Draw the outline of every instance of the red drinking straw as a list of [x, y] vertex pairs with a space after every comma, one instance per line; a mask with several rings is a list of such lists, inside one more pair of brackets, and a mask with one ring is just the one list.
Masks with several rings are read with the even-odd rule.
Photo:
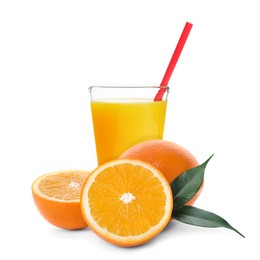
[[[173, 71], [175, 67], [183, 48], [187, 39], [192, 27], [192, 24], [187, 22], [186, 23], [177, 45], [174, 52], [167, 69], [160, 85], [162, 87], [163, 87], [167, 86], [170, 79]], [[161, 101], [166, 90], [165, 88], [160, 88], [154, 99], [154, 101]]]

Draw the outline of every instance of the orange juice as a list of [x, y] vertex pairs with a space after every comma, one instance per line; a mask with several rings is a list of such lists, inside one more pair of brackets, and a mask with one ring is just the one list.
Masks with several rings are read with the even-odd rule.
[[142, 141], [154, 139], [162, 139], [163, 135], [167, 101], [157, 101], [142, 99], [136, 99], [132, 100], [91, 101], [91, 105], [93, 124], [94, 129], [98, 163], [100, 164], [110, 160], [118, 158], [126, 149]]

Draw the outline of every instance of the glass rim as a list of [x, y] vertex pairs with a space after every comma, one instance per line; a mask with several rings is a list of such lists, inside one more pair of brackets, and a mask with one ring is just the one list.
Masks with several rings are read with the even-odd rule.
[[89, 91], [90, 91], [94, 88], [100, 88], [109, 89], [107, 88], [116, 89], [125, 89], [123, 88], [128, 89], [126, 88], [133, 89], [143, 88], [146, 89], [162, 89], [160, 88], [164, 89], [169, 90], [170, 87], [169, 86], [165, 86], [149, 85], [93, 85], [88, 87]]
[[[111, 93], [117, 93], [117, 90], [119, 91], [118, 93], [127, 93], [130, 91], [138, 91], [135, 93], [139, 93], [137, 92], [142, 91], [148, 94], [147, 90], [148, 91], [154, 95], [152, 98], [150, 94], [150, 98], [154, 99], [155, 95], [159, 92], [160, 88], [165, 90], [164, 98], [159, 101], [167, 101], [170, 88], [169, 86], [143, 85], [93, 85], [89, 87], [88, 88], [90, 99], [91, 101], [95, 101], [104, 100], [103, 98], [97, 97], [99, 98], [93, 97], [99, 93], [109, 91], [111, 91]], [[124, 96], [120, 97], [121, 98]]]

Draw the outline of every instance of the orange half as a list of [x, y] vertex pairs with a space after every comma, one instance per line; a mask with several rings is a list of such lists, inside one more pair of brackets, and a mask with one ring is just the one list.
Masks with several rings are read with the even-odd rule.
[[61, 228], [68, 229], [81, 229], [87, 226], [86, 222], [85, 222], [81, 212], [80, 201], [80, 195], [82, 186], [89, 174], [89, 171], [79, 170], [64, 170], [48, 173], [41, 176], [34, 181], [32, 185], [32, 192], [34, 201], [38, 209], [41, 214], [47, 221], [56, 226]]
[[170, 220], [173, 206], [173, 200], [170, 186], [163, 174], [154, 167], [141, 161], [133, 160], [123, 159], [109, 162], [102, 165], [95, 169], [90, 175], [82, 188], [81, 199], [81, 207], [83, 215], [89, 227], [101, 237], [107, 241], [120, 246], [134, 246], [142, 244], [148, 241], [161, 232]]

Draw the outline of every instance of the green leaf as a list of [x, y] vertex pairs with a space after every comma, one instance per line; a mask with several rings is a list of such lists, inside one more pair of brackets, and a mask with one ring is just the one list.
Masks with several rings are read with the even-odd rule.
[[236, 232], [240, 235], [245, 238], [239, 231], [234, 228], [225, 220], [221, 217], [215, 214], [192, 206], [183, 206], [183, 207], [177, 210], [172, 213], [172, 217], [177, 220], [184, 223], [197, 226], [213, 228], [220, 227], [222, 227], [230, 229]]
[[211, 157], [202, 164], [186, 171], [180, 175], [175, 179], [172, 181], [171, 186], [172, 191], [174, 200], [174, 206], [173, 211], [177, 210], [184, 206], [187, 202], [193, 198], [193, 197], [198, 191], [203, 181], [205, 169], [207, 164], [212, 157], [213, 155]]

